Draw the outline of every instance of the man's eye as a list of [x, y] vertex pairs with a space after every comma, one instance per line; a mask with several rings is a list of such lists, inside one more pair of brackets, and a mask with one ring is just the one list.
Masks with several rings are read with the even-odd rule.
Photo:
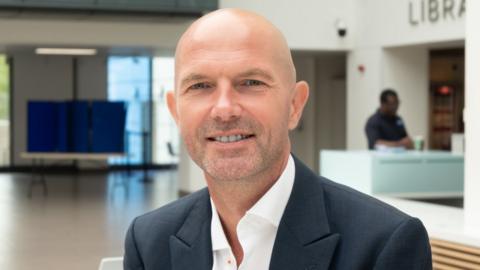
[[207, 83], [201, 82], [203, 83], [197, 83], [189, 87], [190, 89], [197, 90], [206, 89], [210, 87], [211, 86]]
[[244, 83], [245, 86], [259, 86], [264, 85], [264, 83], [260, 81], [256, 80], [246, 80]]

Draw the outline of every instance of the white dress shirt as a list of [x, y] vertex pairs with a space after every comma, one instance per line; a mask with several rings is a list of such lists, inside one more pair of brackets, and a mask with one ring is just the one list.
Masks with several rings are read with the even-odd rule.
[[239, 241], [242, 247], [244, 254], [243, 260], [238, 268], [235, 258], [226, 237], [213, 201], [210, 198], [212, 209], [211, 232], [213, 259], [213, 270], [268, 270], [273, 248], [279, 224], [291, 193], [293, 187], [295, 172], [295, 165], [292, 157], [290, 154], [287, 165], [282, 174], [276, 182], [260, 199], [256, 204], [252, 206], [240, 220], [236, 229]]

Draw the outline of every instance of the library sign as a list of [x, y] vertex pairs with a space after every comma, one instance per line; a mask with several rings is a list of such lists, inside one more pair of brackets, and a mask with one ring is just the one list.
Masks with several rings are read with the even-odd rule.
[[465, 4], [466, 0], [410, 0], [408, 4], [409, 6], [409, 21], [410, 25], [414, 26], [423, 24], [428, 23], [435, 23], [440, 21], [455, 20], [463, 17], [465, 13]]

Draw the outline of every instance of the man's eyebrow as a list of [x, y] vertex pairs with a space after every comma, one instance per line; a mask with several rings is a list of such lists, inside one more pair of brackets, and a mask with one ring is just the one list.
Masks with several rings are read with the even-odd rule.
[[181, 80], [180, 85], [182, 87], [186, 84], [190, 83], [190, 82], [202, 80], [207, 78], [207, 76], [202, 74], [196, 73], [192, 73], [190, 74]]
[[262, 69], [257, 68], [253, 68], [239, 74], [238, 76], [241, 77], [246, 77], [259, 76], [264, 78], [270, 81], [273, 81], [274, 79], [272, 75], [268, 72]]
[[[246, 77], [259, 76], [264, 78], [267, 80], [272, 81], [274, 80], [272, 75], [268, 72], [262, 69], [258, 68], [252, 68], [237, 75], [237, 77]], [[210, 78], [209, 77], [203, 74], [199, 73], [191, 73], [181, 80], [180, 85], [182, 87], [187, 84], [191, 82], [198, 81], [206, 79]]]

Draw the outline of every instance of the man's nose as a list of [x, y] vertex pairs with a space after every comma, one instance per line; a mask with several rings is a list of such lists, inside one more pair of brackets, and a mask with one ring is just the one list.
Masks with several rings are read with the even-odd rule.
[[241, 108], [238, 102], [239, 97], [234, 88], [229, 84], [226, 83], [218, 86], [216, 95], [215, 96], [214, 104], [211, 113], [212, 117], [216, 120], [225, 121], [229, 121], [239, 117], [241, 112]]

